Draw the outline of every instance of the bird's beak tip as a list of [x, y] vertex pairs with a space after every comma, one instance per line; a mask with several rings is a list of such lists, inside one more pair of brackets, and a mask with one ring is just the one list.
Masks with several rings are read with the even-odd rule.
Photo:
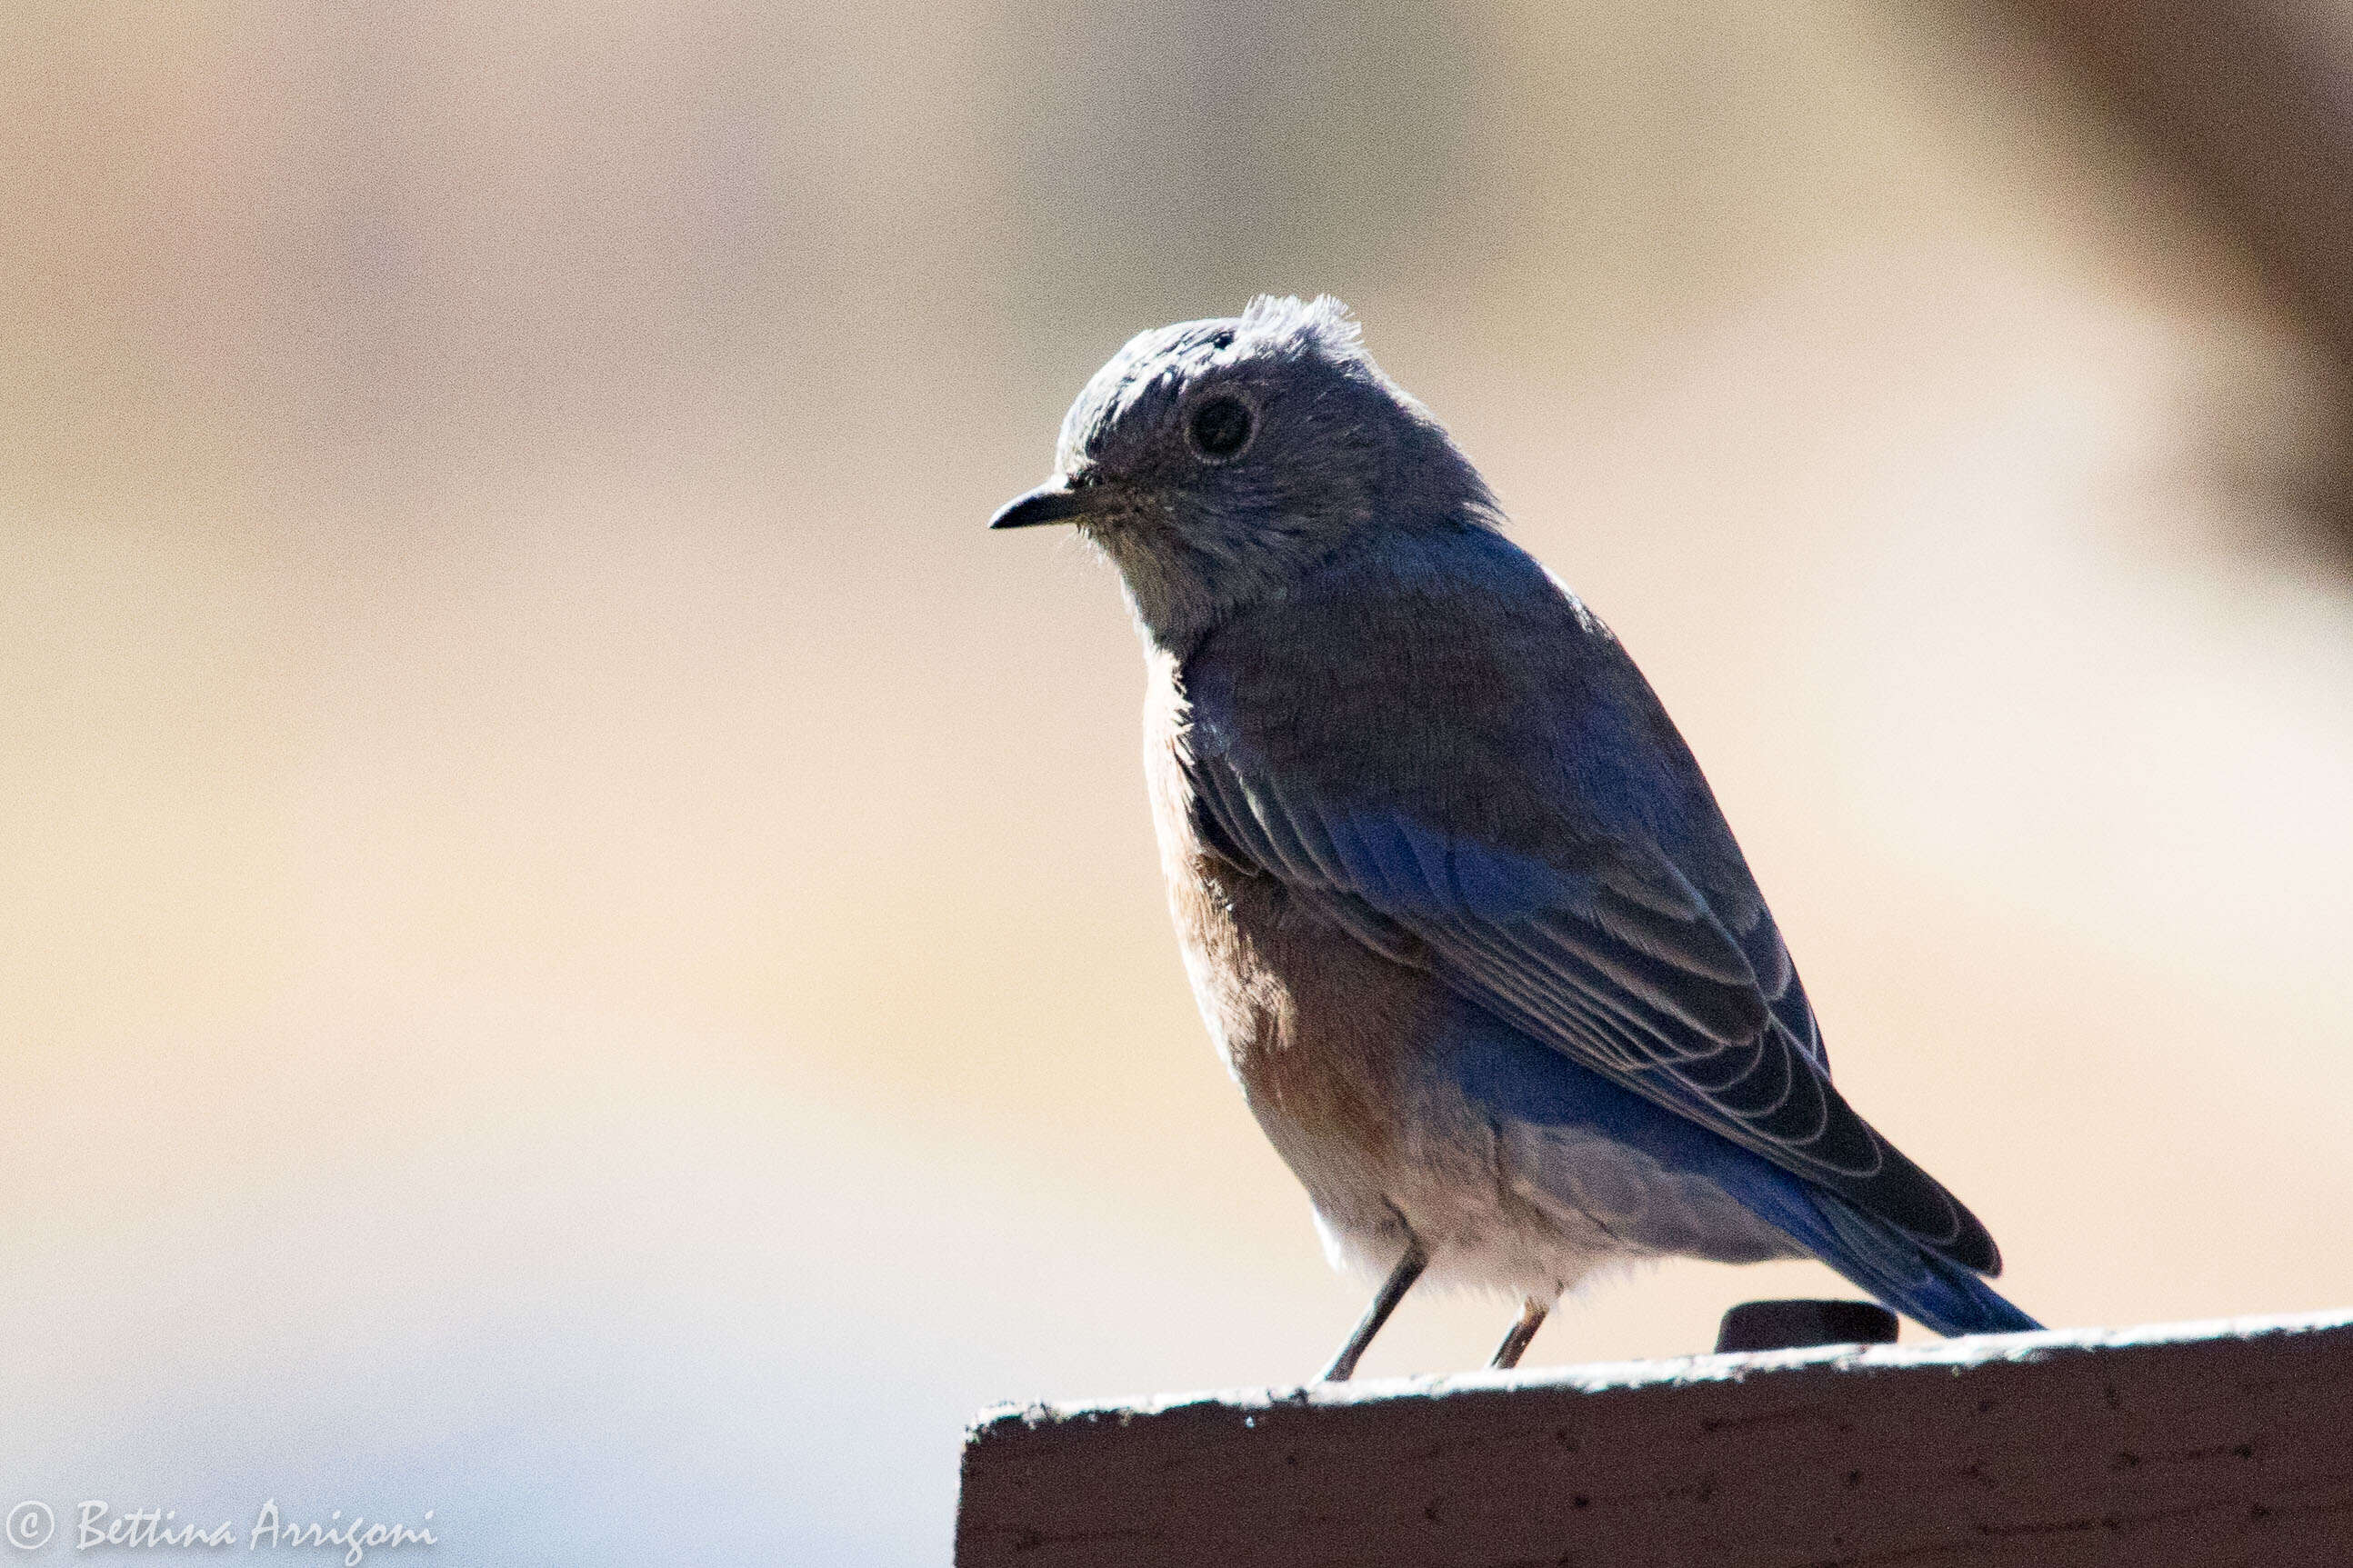
[[1083, 497], [1059, 478], [1018, 497], [994, 513], [987, 526], [992, 530], [1022, 528], [1072, 521], [1086, 510]]

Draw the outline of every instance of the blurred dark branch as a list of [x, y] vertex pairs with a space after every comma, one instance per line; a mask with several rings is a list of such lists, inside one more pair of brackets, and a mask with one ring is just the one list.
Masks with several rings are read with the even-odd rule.
[[[2252, 257], [2270, 300], [2291, 317], [2353, 385], [2353, 16], [2332, 5], [2282, 0], [2006, 0], [2207, 208]], [[2342, 544], [2353, 549], [2353, 467], [2341, 462], [2323, 504]]]
[[2224, 0], [2010, 0], [2059, 47], [2147, 146], [2185, 179], [2253, 253], [2279, 302], [2293, 310], [2337, 358], [2353, 366], [2353, 76], [2285, 6]]

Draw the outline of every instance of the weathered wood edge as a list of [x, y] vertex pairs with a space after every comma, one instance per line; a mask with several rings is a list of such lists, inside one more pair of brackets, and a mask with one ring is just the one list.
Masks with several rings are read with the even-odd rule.
[[2075, 1329], [2018, 1334], [1966, 1337], [1913, 1345], [1831, 1346], [1777, 1352], [1712, 1353], [1662, 1360], [1578, 1364], [1503, 1373], [1484, 1372], [1334, 1384], [1310, 1384], [1179, 1393], [1112, 1401], [1004, 1403], [983, 1409], [965, 1430], [966, 1449], [1049, 1429], [1108, 1422], [1122, 1426], [1167, 1415], [1222, 1409], [1244, 1415], [1257, 1410], [1343, 1408], [1520, 1390], [1597, 1394], [1643, 1388], [1710, 1384], [1822, 1372], [1865, 1376], [1946, 1372], [1954, 1375], [1989, 1365], [2029, 1363], [2115, 1351], [2214, 1341], [2290, 1338], [2353, 1329], [2353, 1310], [2256, 1316], [2112, 1329]]

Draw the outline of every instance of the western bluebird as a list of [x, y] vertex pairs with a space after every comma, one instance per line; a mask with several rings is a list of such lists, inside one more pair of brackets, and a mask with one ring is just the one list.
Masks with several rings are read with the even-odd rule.
[[1135, 336], [1087, 385], [1062, 423], [1054, 478], [997, 512], [995, 529], [1070, 521], [1116, 564], [1149, 661], [1145, 765], [1164, 867], [1190, 981], [1210, 1032], [1261, 1128], [1308, 1192], [1330, 1258], [1386, 1281], [1323, 1377], [1344, 1380], [1398, 1301], [1421, 1276], [1504, 1292], [1524, 1307], [1492, 1364], [1511, 1367], [1560, 1295], [1609, 1263], [1674, 1254], [1736, 1263], [1812, 1255], [1888, 1305], [1947, 1335], [2038, 1326], [1979, 1279], [2000, 1270], [1993, 1238], [1948, 1192], [1867, 1125], [1832, 1085], [1816, 1020], [1782, 939], [1698, 766], [1651, 688], [1605, 625], [1499, 530], [1500, 511], [1485, 483], [1434, 418], [1372, 363], [1343, 304], [1257, 300], [1240, 318], [1177, 324]]

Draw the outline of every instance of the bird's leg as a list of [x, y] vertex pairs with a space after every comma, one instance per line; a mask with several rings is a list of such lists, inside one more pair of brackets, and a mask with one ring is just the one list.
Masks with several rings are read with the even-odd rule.
[[1336, 1355], [1317, 1379], [1323, 1382], [1345, 1382], [1353, 1373], [1361, 1356], [1398, 1304], [1428, 1266], [1428, 1257], [1418, 1240], [1409, 1237], [1406, 1249]]
[[1547, 1315], [1549, 1307], [1529, 1297], [1524, 1300], [1523, 1310], [1498, 1347], [1490, 1363], [1492, 1369], [1510, 1369], [1515, 1367]]

